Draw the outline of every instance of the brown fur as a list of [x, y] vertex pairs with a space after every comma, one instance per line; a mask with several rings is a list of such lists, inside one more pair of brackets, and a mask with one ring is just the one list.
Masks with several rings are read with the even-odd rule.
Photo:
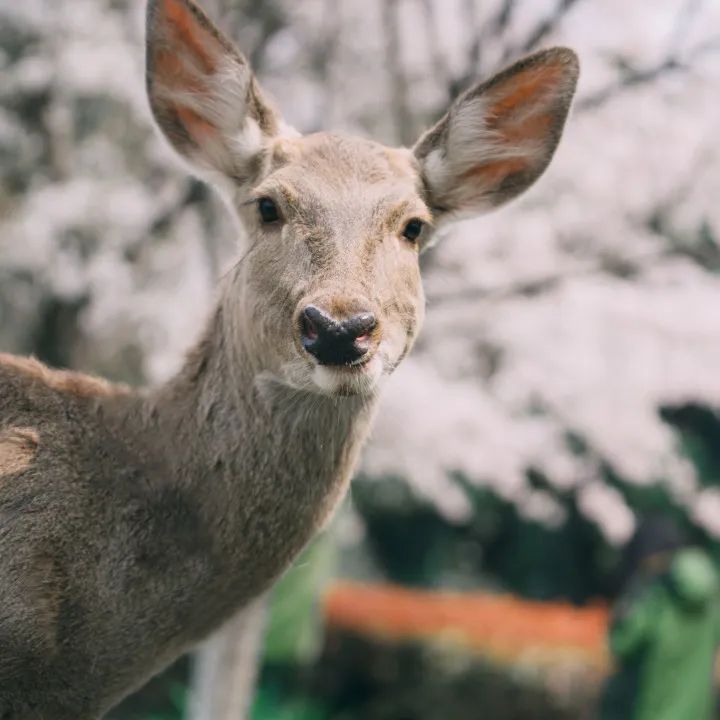
[[[485, 160], [467, 166], [457, 155], [457, 138], [470, 144], [490, 119], [465, 124], [477, 90], [470, 91], [414, 150], [386, 148], [368, 140], [327, 133], [298, 138], [266, 103], [244, 59], [190, 0], [150, 0], [148, 11], [148, 92], [156, 121], [178, 151], [217, 181], [235, 209], [247, 235], [249, 250], [225, 277], [209, 324], [178, 375], [162, 387], [137, 392], [77, 373], [52, 370], [34, 360], [0, 354], [0, 719], [5, 720], [92, 720], [265, 591], [328, 518], [346, 490], [375, 409], [379, 386], [412, 347], [425, 310], [417, 254], [432, 233], [431, 222], [443, 222], [442, 192], [459, 189], [451, 198], [473, 198], [479, 175], [483, 191], [509, 197], [508, 176], [494, 163], [507, 162], [507, 146], [496, 156], [468, 145], [467, 153]], [[522, 63], [486, 85], [492, 103], [511, 103], [515, 128], [504, 141], [511, 151], [517, 135], [529, 134], [542, 151], [513, 192], [519, 192], [547, 166], [567, 111], [574, 67], [568, 51], [550, 51]], [[365, 365], [333, 368], [319, 366], [299, 342], [301, 312], [310, 302], [340, 316], [372, 311], [377, 319]], [[270, 197], [278, 206], [280, 221], [262, 224], [256, 200]], [[402, 236], [408, 220], [422, 218], [429, 225], [416, 243]], [[530, 86], [517, 79], [529, 67], [535, 72]], [[555, 72], [559, 57], [571, 70]], [[222, 83], [212, 72], [223, 67]]]
[[23, 358], [0, 352], [0, 365], [14, 372], [25, 375], [34, 380], [60, 392], [82, 397], [108, 396], [128, 392], [129, 388], [119, 385], [114, 385], [103, 379], [76, 372], [52, 369], [33, 358]]
[[0, 478], [18, 473], [28, 468], [31, 464], [36, 452], [39, 441], [38, 433], [31, 428], [17, 427], [11, 427], [5, 430], [0, 431]]

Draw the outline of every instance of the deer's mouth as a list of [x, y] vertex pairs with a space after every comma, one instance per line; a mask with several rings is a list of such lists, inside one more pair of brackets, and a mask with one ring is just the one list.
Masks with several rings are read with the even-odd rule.
[[312, 381], [323, 394], [340, 396], [361, 395], [372, 395], [375, 391], [383, 372], [383, 362], [379, 354], [374, 353], [371, 357], [363, 361], [350, 364], [333, 366], [319, 364], [314, 367], [312, 373]]

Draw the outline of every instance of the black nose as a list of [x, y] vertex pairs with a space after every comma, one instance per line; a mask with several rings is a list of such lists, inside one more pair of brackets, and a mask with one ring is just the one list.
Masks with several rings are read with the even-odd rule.
[[374, 314], [370, 312], [358, 313], [347, 319], [339, 321], [314, 305], [309, 305], [303, 311], [301, 318], [301, 341], [305, 350], [316, 358], [321, 365], [350, 365], [359, 361], [370, 349], [372, 342], [371, 334], [377, 324]]

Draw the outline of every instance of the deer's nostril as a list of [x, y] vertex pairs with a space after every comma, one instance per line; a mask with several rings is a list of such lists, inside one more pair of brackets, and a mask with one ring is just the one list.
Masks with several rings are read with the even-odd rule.
[[317, 359], [321, 365], [351, 365], [362, 359], [368, 352], [372, 344], [372, 332], [378, 324], [373, 313], [359, 313], [345, 320], [338, 320], [316, 306], [310, 305], [303, 310], [301, 318], [301, 344], [306, 351]]
[[301, 320], [302, 328], [302, 333], [303, 339], [306, 339], [310, 341], [317, 339], [318, 335], [318, 330], [310, 315], [304, 312]]
[[322, 350], [325, 341], [323, 338], [332, 333], [333, 329], [336, 325], [335, 321], [327, 314], [315, 306], [309, 305], [303, 311], [301, 318], [301, 343], [304, 349], [312, 355], [317, 356]]

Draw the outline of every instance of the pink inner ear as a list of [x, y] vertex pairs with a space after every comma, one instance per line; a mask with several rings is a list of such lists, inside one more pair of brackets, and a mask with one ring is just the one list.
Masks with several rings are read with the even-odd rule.
[[461, 175], [458, 185], [458, 192], [463, 196], [459, 198], [460, 204], [467, 205], [481, 204], [487, 198], [487, 194], [495, 188], [500, 187], [503, 181], [511, 175], [522, 172], [528, 169], [530, 162], [524, 158], [509, 158], [506, 159], [488, 162], [475, 166]]
[[[200, 97], [204, 96], [208, 90], [205, 76], [195, 74], [179, 54], [165, 50], [160, 50], [155, 52], [154, 61], [157, 74], [164, 86], [169, 89], [192, 93]], [[218, 131], [212, 123], [205, 119], [194, 110], [178, 101], [166, 100], [189, 135], [197, 144], [208, 139]]]
[[547, 65], [528, 69], [514, 76], [492, 89], [488, 111], [488, 127], [495, 132], [502, 143], [520, 148], [524, 145], [528, 150], [515, 156], [482, 163], [463, 174], [462, 180], [473, 180], [472, 194], [479, 197], [490, 188], [497, 187], [508, 177], [528, 170], [538, 158], [533, 149], [542, 147], [544, 140], [552, 130], [554, 117], [550, 106], [563, 77], [563, 68], [558, 65]]
[[204, 27], [200, 18], [184, 0], [161, 0], [160, 4], [161, 20], [170, 37], [166, 38], [167, 44], [174, 52], [187, 56], [195, 62], [204, 73], [211, 74], [217, 69], [216, 61], [217, 53], [212, 51], [217, 44], [217, 39]]
[[527, 168], [528, 163], [525, 159], [517, 158], [509, 158], [507, 159], [487, 162], [472, 168], [466, 172], [461, 177], [462, 180], [470, 180], [479, 181], [485, 187], [498, 184], [508, 175], [514, 173], [519, 172]]
[[202, 94], [207, 88], [204, 77], [192, 72], [192, 67], [187, 64], [181, 55], [174, 51], [162, 49], [154, 51], [153, 60], [155, 72], [161, 83], [165, 88], [178, 89], [195, 93]]
[[189, 108], [180, 106], [176, 106], [176, 114], [188, 133], [196, 143], [202, 144], [216, 137], [218, 132], [216, 127]]
[[[153, 45], [153, 64], [158, 90], [171, 91], [161, 101], [172, 111], [189, 136], [196, 144], [201, 145], [217, 136], [217, 129], [213, 123], [183, 101], [183, 94], [191, 95], [200, 102], [210, 94], [211, 77], [217, 68], [218, 61], [222, 54], [222, 47], [210, 28], [206, 27], [202, 15], [194, 10], [192, 5], [185, 0], [159, 0], [157, 20], [158, 42]], [[179, 93], [175, 98], [172, 93]]]
[[548, 103], [557, 92], [563, 79], [563, 66], [556, 64], [529, 68], [509, 78], [490, 91], [491, 104], [488, 109], [489, 124], [501, 131], [504, 123], [510, 122], [515, 114], [520, 113], [524, 116], [534, 114], [546, 108]]

